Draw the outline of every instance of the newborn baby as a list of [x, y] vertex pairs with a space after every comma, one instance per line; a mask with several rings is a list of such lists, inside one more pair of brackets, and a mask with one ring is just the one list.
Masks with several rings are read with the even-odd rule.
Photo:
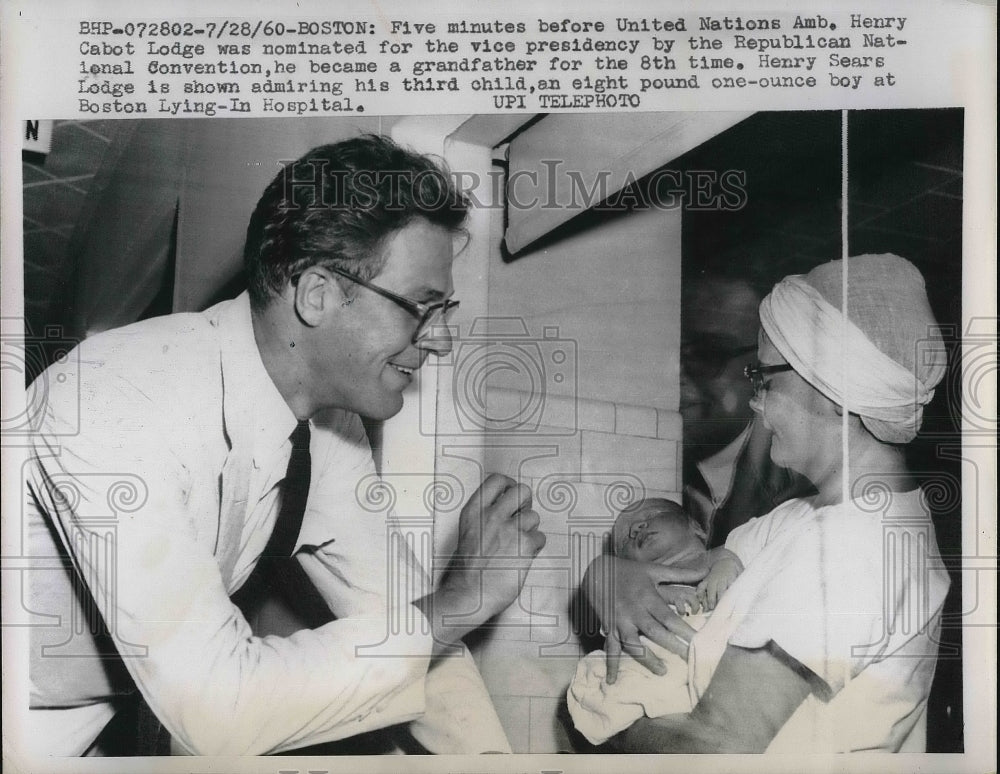
[[[677, 504], [661, 498], [650, 498], [631, 505], [620, 513], [612, 529], [610, 549], [613, 555], [632, 560], [673, 566], [709, 562], [709, 572], [697, 588], [679, 585], [661, 586], [660, 593], [695, 630], [700, 629], [721, 595], [743, 569], [738, 557], [723, 548], [706, 550], [704, 530]], [[606, 680], [606, 655], [598, 649], [581, 659], [567, 695], [570, 713], [577, 729], [593, 744], [601, 744], [643, 716], [653, 717], [691, 711], [694, 701], [688, 690], [688, 672], [686, 660], [640, 636], [640, 642], [655, 653], [666, 665], [666, 674], [657, 676], [631, 658], [623, 658], [616, 682], [608, 684]]]

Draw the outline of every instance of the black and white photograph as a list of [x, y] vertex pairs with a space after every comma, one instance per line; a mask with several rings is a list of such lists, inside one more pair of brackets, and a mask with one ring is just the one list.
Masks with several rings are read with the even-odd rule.
[[11, 226], [4, 230], [4, 681], [5, 763], [13, 771], [378, 771], [744, 770], [896, 770], [896, 760], [958, 772], [981, 746], [983, 686], [995, 686], [995, 651], [981, 667], [984, 627], [995, 637], [995, 601], [981, 575], [995, 567], [995, 475], [969, 447], [995, 449], [996, 322], [969, 288], [997, 284], [969, 254], [983, 239], [970, 228], [970, 134], [978, 115], [964, 106], [833, 108], [803, 103], [795, 109], [517, 111], [327, 115], [18, 117], [19, 187], [5, 167], [4, 198], [20, 205], [16, 297], [11, 304]]
[[[62, 560], [28, 579], [29, 610], [60, 624], [32, 628], [32, 714], [51, 749], [66, 755], [340, 753], [617, 752], [962, 751], [960, 576], [948, 567], [961, 550], [960, 460], [948, 452], [958, 437], [956, 330], [961, 321], [962, 110], [556, 116], [464, 120], [437, 145], [464, 145], [455, 162], [417, 152], [405, 138], [427, 136], [422, 120], [54, 122], [49, 153], [24, 156], [25, 319], [36, 336], [27, 360], [33, 455], [26, 469], [24, 526], [31, 556]], [[464, 639], [473, 661], [455, 654]]]

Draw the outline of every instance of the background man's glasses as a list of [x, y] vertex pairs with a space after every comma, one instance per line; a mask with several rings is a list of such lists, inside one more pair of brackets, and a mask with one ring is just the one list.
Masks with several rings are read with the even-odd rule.
[[325, 266], [329, 271], [344, 277], [394, 302], [408, 311], [419, 320], [418, 324], [411, 341], [415, 344], [427, 337], [432, 327], [438, 324], [442, 325], [446, 324], [452, 313], [460, 305], [459, 301], [449, 299], [431, 304], [427, 304], [399, 295], [346, 271], [334, 266]]
[[764, 377], [768, 375], [793, 370], [793, 366], [786, 364], [767, 366], [747, 364], [744, 369], [744, 374], [750, 382], [753, 388], [754, 395], [759, 395], [764, 386], [765, 382]]
[[688, 375], [695, 378], [713, 379], [719, 377], [734, 358], [756, 351], [757, 343], [734, 347], [721, 346], [699, 342], [686, 342], [681, 344], [681, 363], [683, 368]]

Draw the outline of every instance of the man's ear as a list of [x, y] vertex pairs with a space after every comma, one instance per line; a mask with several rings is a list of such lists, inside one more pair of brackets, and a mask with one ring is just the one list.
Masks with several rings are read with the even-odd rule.
[[293, 288], [295, 310], [297, 315], [304, 324], [310, 327], [318, 327], [323, 321], [325, 316], [342, 301], [343, 292], [330, 273], [318, 266], [311, 266], [302, 273]]

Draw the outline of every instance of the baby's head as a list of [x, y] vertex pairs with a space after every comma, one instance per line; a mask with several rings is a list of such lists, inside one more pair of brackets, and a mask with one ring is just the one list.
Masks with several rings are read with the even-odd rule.
[[677, 503], [661, 498], [648, 498], [632, 504], [621, 512], [614, 525], [612, 532], [612, 550], [615, 555], [632, 560], [667, 564], [677, 559], [705, 551], [706, 536], [703, 530]]

